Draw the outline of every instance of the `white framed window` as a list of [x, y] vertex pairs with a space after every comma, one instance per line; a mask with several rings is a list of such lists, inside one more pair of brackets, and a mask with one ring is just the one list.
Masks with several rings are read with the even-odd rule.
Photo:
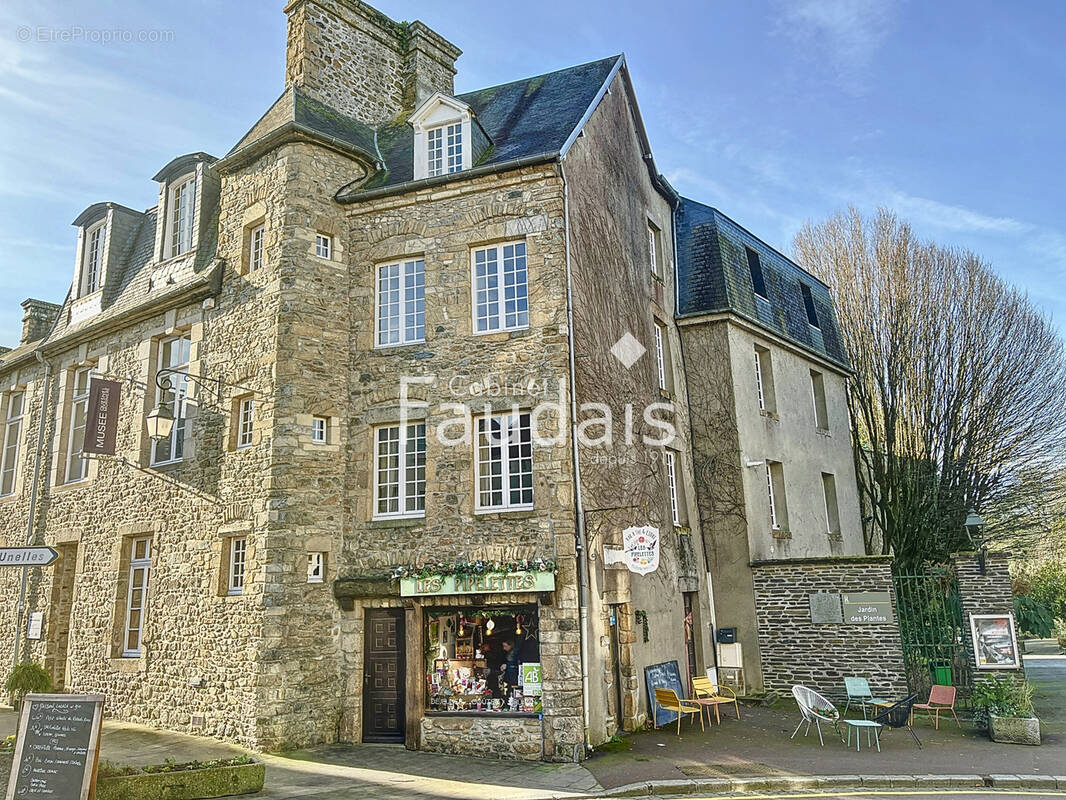
[[253, 441], [254, 417], [254, 399], [251, 395], [240, 399], [238, 406], [238, 421], [236, 445], [237, 450], [252, 446]]
[[312, 442], [316, 444], [326, 444], [328, 439], [328, 417], [316, 416], [312, 418], [311, 434]]
[[227, 594], [232, 595], [242, 594], [245, 583], [247, 552], [247, 537], [234, 537], [229, 540]]
[[172, 388], [160, 393], [159, 401], [169, 405], [174, 417], [174, 422], [170, 436], [156, 441], [153, 445], [151, 455], [151, 465], [161, 465], [179, 461], [183, 458], [186, 423], [188, 383], [187, 375], [189, 366], [190, 350], [190, 340], [187, 334], [162, 340], [159, 344], [157, 363], [158, 369], [171, 369], [178, 370], [178, 374], [168, 375]]
[[316, 234], [315, 255], [321, 258], [328, 259], [332, 259], [332, 237], [324, 234]]
[[477, 420], [476, 467], [478, 482], [477, 511], [519, 510], [533, 509], [533, 464], [530, 413], [521, 413], [482, 417]]
[[260, 269], [264, 263], [265, 225], [261, 224], [251, 230], [249, 238], [249, 247], [248, 268], [250, 272]]
[[667, 373], [665, 349], [665, 328], [658, 322], [654, 322], [655, 351], [658, 380], [658, 385], [661, 390], [667, 390]]
[[782, 463], [768, 460], [765, 467], [769, 505], [770, 522], [772, 530], [787, 530], [788, 523], [787, 518], [787, 512]]
[[83, 453], [86, 430], [90, 383], [92, 367], [85, 367], [74, 370], [68, 421], [67, 455], [64, 482], [70, 483], [87, 479], [89, 462]]
[[425, 342], [425, 265], [423, 259], [379, 265], [377, 276], [377, 320], [376, 347], [384, 347]]
[[454, 123], [430, 129], [426, 132], [427, 150], [427, 175], [431, 177], [462, 171], [463, 157], [462, 122]]
[[664, 450], [663, 455], [669, 491], [673, 525], [677, 526], [682, 524], [681, 517], [675, 459], [675, 455], [672, 451]]
[[426, 475], [426, 427], [424, 423], [408, 424], [404, 432], [399, 425], [379, 427], [375, 432], [375, 496], [374, 518], [403, 517], [422, 517], [425, 513]]
[[175, 184], [170, 192], [169, 225], [169, 256], [174, 257], [189, 251], [192, 247], [194, 222], [196, 181], [194, 176], [190, 176]]
[[18, 468], [18, 462], [23, 421], [25, 396], [24, 392], [18, 391], [8, 393], [6, 405], [2, 447], [0, 454], [0, 496], [6, 496], [14, 493]]
[[771, 354], [769, 350], [758, 345], [754, 345], [754, 360], [757, 396], [759, 409], [771, 413], [776, 413], [776, 402], [772, 366]]
[[473, 250], [473, 288], [474, 332], [479, 333], [528, 328], [529, 324], [526, 246], [523, 241]]
[[323, 583], [325, 580], [325, 553], [321, 552], [309, 552], [307, 562], [307, 583]]
[[662, 269], [661, 234], [659, 228], [649, 221], [648, 226], [648, 243], [650, 268], [653, 275], [661, 278], [663, 274]]
[[151, 537], [133, 539], [131, 543], [123, 642], [123, 657], [138, 657], [141, 653], [142, 634], [147, 615], [147, 596], [151, 566]]
[[101, 222], [88, 231], [86, 240], [82, 287], [82, 295], [88, 295], [100, 289], [100, 281], [104, 264], [104, 248], [106, 233], [106, 222]]

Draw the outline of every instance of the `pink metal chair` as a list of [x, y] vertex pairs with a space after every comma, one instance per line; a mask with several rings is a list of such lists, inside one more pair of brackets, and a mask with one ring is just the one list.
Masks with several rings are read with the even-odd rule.
[[929, 716], [935, 719], [935, 729], [939, 730], [939, 712], [942, 710], [951, 712], [957, 724], [961, 728], [954, 706], [956, 695], [956, 688], [951, 686], [935, 685], [931, 687], [928, 701], [924, 703], [914, 703], [911, 712], [911, 720], [913, 724], [914, 710], [925, 710]]

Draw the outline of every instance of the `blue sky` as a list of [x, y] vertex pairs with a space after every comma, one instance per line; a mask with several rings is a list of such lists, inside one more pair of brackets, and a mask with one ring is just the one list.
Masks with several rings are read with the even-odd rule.
[[[682, 193], [717, 207], [786, 253], [795, 232], [807, 219], [819, 219], [850, 204], [869, 210], [883, 204], [900, 212], [924, 236], [974, 249], [1021, 287], [1066, 331], [1066, 221], [1064, 217], [1066, 48], [1066, 2], [1033, 0], [1009, 4], [984, 0], [710, 0], [651, 4], [614, 0], [543, 0], [537, 4], [377, 0], [376, 6], [395, 19], [420, 19], [461, 47], [457, 92], [490, 85], [625, 51], [659, 167]], [[282, 0], [233, 2], [101, 0], [92, 6], [36, 0], [4, 0], [0, 19], [0, 344], [17, 344], [24, 297], [62, 301], [73, 272], [75, 232], [69, 223], [93, 201], [112, 200], [141, 210], [155, 203], [154, 173], [175, 155], [198, 150], [224, 155], [283, 89], [285, 28]]]

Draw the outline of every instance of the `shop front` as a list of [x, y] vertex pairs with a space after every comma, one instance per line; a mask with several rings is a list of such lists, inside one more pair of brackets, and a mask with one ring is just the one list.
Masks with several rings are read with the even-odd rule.
[[408, 676], [407, 714], [419, 720], [417, 726], [408, 724], [408, 746], [431, 751], [499, 758], [540, 759], [543, 749], [544, 685], [542, 663], [542, 618], [551, 607], [555, 581], [554, 571], [545, 564], [541, 569], [459, 575], [401, 577], [400, 592], [420, 630], [407, 632], [409, 660], [418, 664], [420, 685], [416, 688], [413, 674]]

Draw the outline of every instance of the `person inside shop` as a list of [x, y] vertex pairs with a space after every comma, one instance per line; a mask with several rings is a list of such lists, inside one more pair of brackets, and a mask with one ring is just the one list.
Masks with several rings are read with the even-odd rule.
[[504, 639], [501, 644], [505, 657], [500, 668], [501, 674], [500, 681], [512, 687], [517, 686], [519, 673], [519, 652], [515, 645], [514, 641], [510, 639]]

